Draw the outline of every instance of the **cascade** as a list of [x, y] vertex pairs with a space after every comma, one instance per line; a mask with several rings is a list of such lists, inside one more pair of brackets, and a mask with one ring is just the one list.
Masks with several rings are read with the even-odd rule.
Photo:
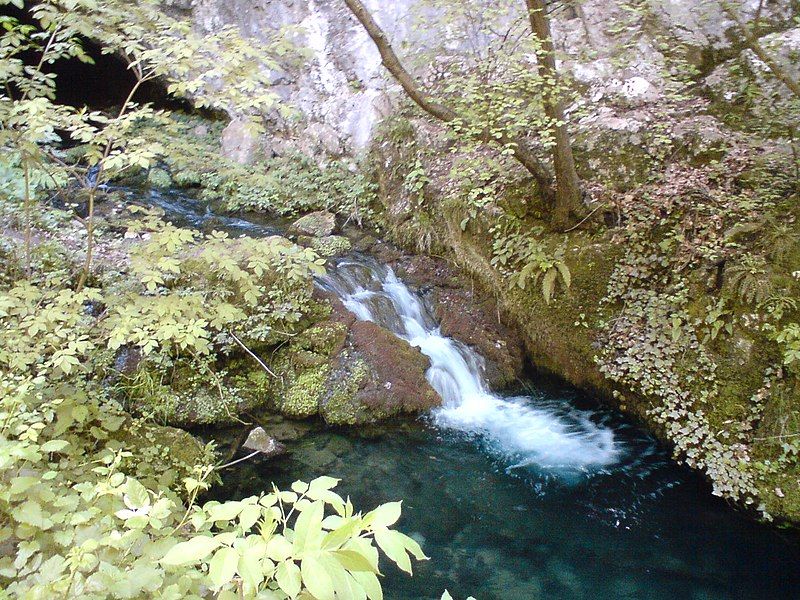
[[419, 349], [430, 361], [427, 379], [443, 400], [442, 406], [431, 415], [433, 423], [440, 428], [455, 430], [478, 437], [492, 453], [502, 456], [509, 468], [531, 468], [557, 476], [566, 481], [579, 479], [581, 475], [611, 466], [619, 461], [624, 451], [611, 429], [592, 421], [590, 412], [525, 396], [504, 397], [490, 390], [483, 375], [485, 361], [475, 350], [443, 335], [419, 296], [410, 290], [390, 268], [360, 255], [341, 260], [319, 281], [322, 287], [335, 293], [358, 319], [375, 322]]

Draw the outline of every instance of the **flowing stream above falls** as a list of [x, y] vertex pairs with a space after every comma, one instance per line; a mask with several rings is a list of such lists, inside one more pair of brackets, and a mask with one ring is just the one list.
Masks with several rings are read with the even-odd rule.
[[[252, 460], [224, 472], [224, 484], [213, 491], [218, 499], [254, 496], [275, 484], [286, 488], [297, 479], [309, 480], [324, 474], [342, 479], [339, 490], [365, 511], [386, 501], [403, 499], [403, 516], [397, 527], [418, 539], [432, 560], [416, 564], [412, 578], [383, 561], [386, 600], [438, 599], [446, 587], [459, 600], [473, 594], [479, 600], [780, 600], [798, 597], [800, 553], [796, 535], [759, 525], [713, 498], [701, 478], [674, 463], [649, 435], [569, 387], [539, 379], [521, 384], [519, 393], [504, 395], [489, 390], [483, 377], [483, 359], [470, 348], [442, 335], [423, 298], [372, 258], [354, 255], [337, 261], [318, 284], [336, 293], [359, 319], [372, 320], [405, 339], [430, 358], [429, 381], [443, 398], [443, 406], [421, 419], [343, 431], [319, 429], [290, 444], [288, 454], [264, 461]], [[177, 193], [154, 192], [139, 200], [162, 207], [176, 224], [226, 230], [232, 235], [264, 236], [280, 232], [280, 227], [210, 213], [204, 204]]]

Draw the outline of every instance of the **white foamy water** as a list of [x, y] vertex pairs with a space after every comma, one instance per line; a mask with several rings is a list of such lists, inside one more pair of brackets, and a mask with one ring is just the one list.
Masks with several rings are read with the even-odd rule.
[[442, 407], [434, 411], [432, 417], [437, 426], [479, 436], [492, 452], [501, 455], [515, 468], [529, 467], [542, 469], [568, 480], [580, 473], [598, 470], [620, 461], [622, 450], [611, 429], [593, 422], [589, 412], [550, 403], [537, 404], [533, 398], [522, 396], [505, 398], [494, 393], [489, 389], [483, 376], [485, 360], [472, 349], [442, 335], [436, 323], [417, 296], [388, 268], [366, 260], [341, 261], [334, 270], [322, 280], [322, 285], [337, 294], [346, 306], [359, 319], [378, 323], [415, 346], [431, 360], [426, 378], [443, 399]]

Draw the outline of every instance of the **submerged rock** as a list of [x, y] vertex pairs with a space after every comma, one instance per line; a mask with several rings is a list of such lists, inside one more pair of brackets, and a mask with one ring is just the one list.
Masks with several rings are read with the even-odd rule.
[[250, 431], [243, 445], [244, 449], [260, 452], [266, 456], [275, 456], [285, 452], [285, 447], [274, 438], [267, 433], [263, 427], [257, 427]]

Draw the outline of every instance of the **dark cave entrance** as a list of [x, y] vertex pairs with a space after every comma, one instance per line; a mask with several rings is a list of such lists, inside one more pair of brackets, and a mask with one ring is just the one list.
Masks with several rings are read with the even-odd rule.
[[[92, 110], [109, 111], [122, 105], [136, 82], [136, 77], [122, 57], [112, 53], [104, 53], [101, 44], [85, 38], [82, 42], [85, 51], [93, 60], [95, 64], [88, 64], [75, 59], [63, 59], [43, 66], [42, 72], [56, 75], [56, 103], [80, 108], [87, 107]], [[167, 94], [166, 85], [163, 81], [155, 80], [147, 82], [140, 87], [133, 99], [138, 104], [151, 103], [157, 108], [189, 111], [193, 109], [189, 102], [173, 98]], [[0, 15], [13, 17], [26, 24], [35, 24], [27, 9], [18, 9], [12, 5], [6, 5], [0, 11]], [[38, 63], [41, 54], [31, 51], [20, 56], [25, 63], [32, 66]]]

